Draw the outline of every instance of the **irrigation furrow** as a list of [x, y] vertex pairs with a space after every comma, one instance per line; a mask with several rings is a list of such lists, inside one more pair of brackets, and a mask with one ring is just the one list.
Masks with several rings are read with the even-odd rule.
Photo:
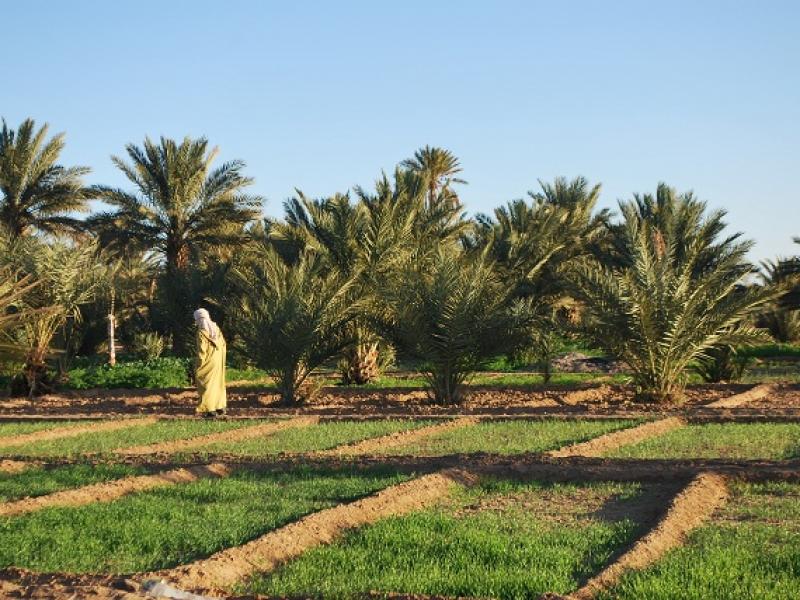
[[98, 422], [94, 421], [90, 423], [54, 428], [11, 437], [0, 438], [0, 449], [25, 445], [31, 443], [74, 437], [89, 433], [106, 432], [151, 424], [157, 421], [157, 417], [152, 416], [141, 418], [129, 418]]
[[366, 439], [355, 443], [346, 444], [327, 450], [315, 452], [315, 456], [339, 456], [378, 453], [384, 449], [402, 446], [450, 430], [477, 424], [479, 419], [472, 417], [463, 417], [417, 429], [393, 433], [379, 437]]
[[206, 478], [223, 478], [230, 474], [231, 468], [224, 464], [213, 464], [176, 469], [152, 475], [134, 476], [57, 492], [37, 497], [24, 499], [0, 504], [0, 516], [14, 516], [32, 512], [50, 507], [74, 507], [103, 502], [110, 502], [126, 495], [162, 486], [189, 483]]
[[115, 450], [115, 454], [124, 456], [155, 454], [170, 454], [189, 450], [210, 444], [224, 442], [236, 442], [257, 437], [269, 435], [285, 429], [309, 426], [317, 423], [320, 418], [313, 416], [304, 416], [274, 422], [262, 423], [257, 425], [235, 429], [189, 438], [130, 447]]
[[314, 513], [241, 546], [227, 549], [202, 560], [170, 570], [150, 574], [182, 589], [209, 590], [229, 587], [258, 572], [268, 572], [285, 562], [316, 546], [329, 543], [348, 530], [370, 524], [385, 517], [405, 514], [429, 506], [446, 497], [455, 484], [473, 484], [476, 480], [472, 474], [458, 470], [444, 470], [387, 488], [373, 495], [360, 500]]
[[777, 386], [773, 384], [759, 384], [742, 393], [733, 395], [729, 397], [715, 401], [703, 406], [702, 408], [734, 408], [742, 406], [746, 404], [763, 398], [775, 392]]
[[616, 560], [574, 593], [568, 596], [571, 600], [591, 600], [600, 592], [613, 586], [627, 571], [642, 569], [656, 562], [668, 551], [683, 544], [687, 534], [708, 519], [714, 511], [725, 503], [728, 497], [728, 491], [725, 479], [719, 475], [710, 473], [700, 473], [673, 499], [668, 510], [655, 527]]
[[649, 438], [661, 435], [665, 433], [685, 426], [686, 422], [683, 418], [677, 417], [666, 418], [625, 429], [601, 435], [590, 440], [550, 451], [546, 455], [555, 458], [560, 458], [578, 456], [591, 457], [598, 456], [622, 446], [637, 443]]

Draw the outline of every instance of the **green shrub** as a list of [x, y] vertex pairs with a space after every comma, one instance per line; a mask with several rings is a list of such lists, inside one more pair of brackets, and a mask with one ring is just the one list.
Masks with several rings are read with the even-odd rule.
[[140, 333], [135, 335], [132, 346], [133, 353], [139, 358], [144, 361], [152, 361], [160, 358], [167, 346], [167, 340], [162, 336], [154, 332]]
[[185, 359], [166, 357], [148, 361], [136, 361], [120, 363], [113, 367], [106, 365], [88, 366], [74, 369], [69, 372], [69, 379], [67, 386], [74, 389], [105, 388], [109, 389], [120, 388], [149, 388], [184, 387], [189, 385], [189, 361]]

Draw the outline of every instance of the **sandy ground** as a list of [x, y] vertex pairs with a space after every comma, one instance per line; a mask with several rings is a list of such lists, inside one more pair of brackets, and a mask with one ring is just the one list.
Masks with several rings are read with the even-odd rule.
[[[325, 388], [314, 401], [296, 409], [287, 409], [277, 404], [275, 393], [232, 389], [229, 394], [229, 410], [232, 415], [259, 416], [299, 414], [337, 415], [346, 414], [391, 416], [396, 415], [430, 416], [462, 414], [521, 414], [542, 415], [553, 413], [597, 414], [658, 413], [697, 407], [751, 389], [749, 385], [709, 385], [689, 386], [685, 403], [675, 406], [634, 403], [634, 391], [629, 385], [598, 385], [581, 385], [570, 388], [540, 387], [523, 388], [486, 386], [470, 388], [464, 403], [459, 406], [441, 406], [432, 404], [424, 390], [404, 389], [361, 390], [350, 388]], [[0, 399], [0, 415], [10, 416], [127, 415], [135, 414], [192, 416], [198, 399], [193, 390], [91, 390], [87, 391], [45, 396], [32, 403], [25, 400]], [[776, 391], [773, 400], [784, 405], [794, 402], [800, 409], [800, 390], [795, 386], [785, 386]]]
[[637, 443], [646, 439], [660, 435], [686, 425], [686, 421], [679, 417], [670, 417], [634, 427], [604, 434], [590, 440], [548, 452], [547, 454], [552, 457], [587, 456], [600, 456], [606, 452], [623, 446]]

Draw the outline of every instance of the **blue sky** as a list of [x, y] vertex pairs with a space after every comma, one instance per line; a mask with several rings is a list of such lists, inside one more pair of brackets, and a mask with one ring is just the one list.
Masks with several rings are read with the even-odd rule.
[[222, 150], [220, 160], [242, 158], [256, 181], [254, 190], [267, 198], [266, 213], [275, 215], [296, 186], [316, 197], [367, 184], [424, 144], [444, 146], [460, 157], [468, 184], [460, 193], [470, 212], [485, 212], [536, 187], [537, 179], [581, 175], [603, 184], [602, 206], [654, 189], [658, 181], [695, 192], [712, 206], [728, 209], [731, 226], [757, 241], [754, 260], [797, 252], [790, 238], [800, 234], [800, 1], [710, 2], [544, 2], [484, 1], [328, 2], [86, 1], [0, 0], [3, 28], [0, 68], [0, 113], [14, 127], [28, 115], [68, 134], [63, 163], [91, 165], [90, 183], [126, 184], [108, 158], [146, 136], [205, 136]]

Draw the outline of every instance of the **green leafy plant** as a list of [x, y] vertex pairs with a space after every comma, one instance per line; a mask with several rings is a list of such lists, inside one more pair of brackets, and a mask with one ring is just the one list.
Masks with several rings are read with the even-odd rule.
[[440, 252], [423, 262], [410, 261], [383, 293], [387, 309], [382, 317], [385, 329], [404, 353], [421, 361], [434, 401], [443, 404], [459, 403], [463, 398], [463, 384], [472, 374], [495, 356], [509, 350], [523, 341], [525, 329], [531, 320], [533, 312], [529, 302], [513, 299], [493, 270], [493, 264], [483, 255], [471, 256]]
[[323, 257], [314, 252], [303, 252], [295, 262], [287, 263], [275, 250], [267, 249], [255, 255], [247, 265], [234, 272], [232, 280], [240, 299], [234, 311], [236, 335], [242, 350], [256, 366], [270, 373], [277, 381], [283, 404], [294, 405], [309, 399], [316, 391], [309, 377], [312, 371], [324, 362], [335, 357], [353, 341], [350, 326], [359, 308], [351, 294], [353, 279], [344, 279], [326, 269]]
[[82, 179], [91, 170], [87, 167], [65, 167], [57, 163], [65, 144], [65, 134], [58, 134], [47, 141], [48, 124], [36, 130], [35, 122], [31, 119], [25, 119], [16, 131], [8, 127], [4, 119], [0, 133], [0, 225], [6, 227], [11, 238], [15, 238], [38, 231], [49, 234], [69, 232], [74, 233], [82, 229], [82, 223], [70, 214], [88, 210], [88, 201], [93, 194], [90, 190], [83, 186]]
[[148, 332], [135, 335], [131, 349], [135, 355], [145, 362], [153, 361], [161, 357], [167, 346], [167, 340], [162, 336], [154, 332]]
[[671, 403], [681, 399], [688, 365], [707, 357], [712, 348], [724, 345], [732, 346], [768, 340], [768, 334], [748, 324], [753, 312], [774, 296], [774, 291], [762, 287], [742, 285], [742, 277], [752, 269], [744, 259], [751, 243], [738, 241], [738, 234], [719, 240], [725, 226], [722, 211], [706, 214], [706, 205], [689, 194], [680, 196], [662, 184], [656, 197], [644, 196], [620, 204], [624, 221], [615, 229], [616, 265], [586, 264], [577, 271], [576, 293], [586, 306], [589, 331], [598, 345], [629, 365], [640, 399]]

